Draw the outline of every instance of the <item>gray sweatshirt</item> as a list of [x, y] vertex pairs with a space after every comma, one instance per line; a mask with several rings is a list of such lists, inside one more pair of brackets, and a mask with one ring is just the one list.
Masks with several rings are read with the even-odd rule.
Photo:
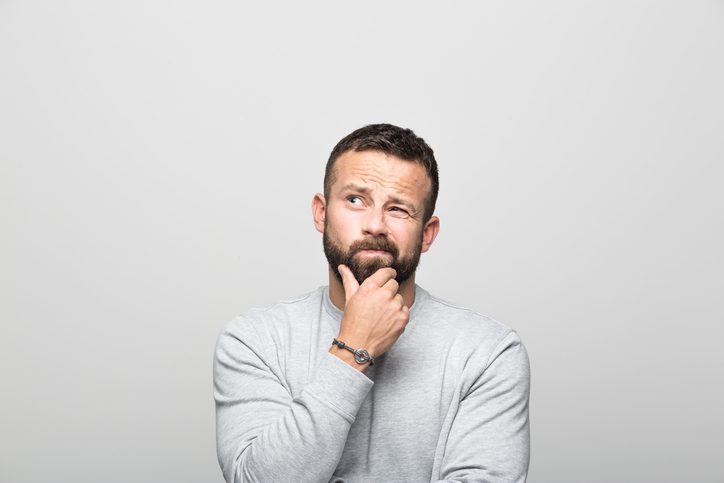
[[525, 482], [529, 460], [529, 363], [527, 353], [517, 334], [496, 320], [437, 299], [417, 285], [406, 331], [385, 355], [381, 356], [362, 374], [328, 352], [343, 314], [330, 300], [326, 285], [306, 295], [262, 309], [254, 309], [230, 321], [218, 338], [214, 361], [214, 386], [218, 459], [227, 482], [419, 482], [430, 481]]

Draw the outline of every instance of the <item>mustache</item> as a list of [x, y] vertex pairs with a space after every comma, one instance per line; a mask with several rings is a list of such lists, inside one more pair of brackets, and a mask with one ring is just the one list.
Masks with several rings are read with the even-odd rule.
[[351, 256], [363, 250], [381, 250], [389, 252], [396, 260], [398, 253], [398, 249], [389, 239], [382, 237], [377, 238], [372, 238], [354, 241], [350, 246], [349, 253]]

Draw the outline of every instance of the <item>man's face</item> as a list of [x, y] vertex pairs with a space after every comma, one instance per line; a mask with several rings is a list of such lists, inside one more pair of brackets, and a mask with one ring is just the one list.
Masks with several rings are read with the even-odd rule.
[[396, 279], [401, 285], [414, 274], [422, 252], [427, 250], [429, 243], [425, 243], [423, 218], [425, 199], [431, 188], [431, 183], [424, 168], [419, 164], [377, 151], [346, 151], [336, 161], [334, 168], [335, 175], [326, 204], [323, 235], [324, 251], [333, 273], [341, 281], [337, 265], [346, 264], [360, 283], [380, 268], [391, 267], [397, 271]]

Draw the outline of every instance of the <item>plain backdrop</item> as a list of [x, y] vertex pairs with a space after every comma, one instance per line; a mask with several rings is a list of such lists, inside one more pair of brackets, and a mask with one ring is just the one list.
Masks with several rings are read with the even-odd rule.
[[58, 482], [222, 482], [215, 453], [212, 359], [216, 337], [227, 320], [251, 307], [302, 294], [326, 283], [326, 262], [311, 217], [311, 196], [322, 189], [323, 168], [332, 146], [351, 130], [375, 121], [413, 128], [434, 147], [440, 170], [440, 236], [419, 267], [418, 283], [436, 295], [495, 317], [520, 332], [532, 359], [530, 482], [724, 482], [723, 272], [724, 268], [724, 3], [720, 1], [532, 2], [448, 2], [34, 1], [0, 0], [0, 479], [3, 483]]

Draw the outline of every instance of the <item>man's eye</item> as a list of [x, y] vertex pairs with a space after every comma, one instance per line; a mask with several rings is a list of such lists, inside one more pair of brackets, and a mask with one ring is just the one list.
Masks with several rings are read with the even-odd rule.
[[348, 201], [353, 204], [357, 205], [357, 204], [361, 203], [362, 199], [358, 196], [350, 196], [349, 198], [348, 196]]
[[395, 212], [401, 215], [407, 215], [408, 213], [405, 209], [398, 207], [391, 207], [390, 210], [391, 211]]

